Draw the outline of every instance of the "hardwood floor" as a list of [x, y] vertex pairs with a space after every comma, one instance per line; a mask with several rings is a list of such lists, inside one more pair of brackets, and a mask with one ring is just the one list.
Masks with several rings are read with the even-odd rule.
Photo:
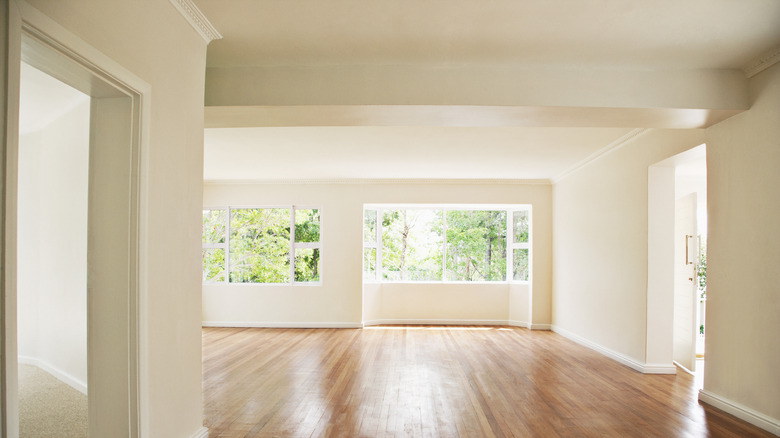
[[675, 376], [644, 375], [551, 332], [501, 327], [411, 327], [394, 326], [359, 329], [281, 329], [203, 328], [203, 380], [205, 423], [212, 437], [545, 437], [753, 437], [775, 436], [714, 408], [697, 403], [693, 377], [682, 372]]

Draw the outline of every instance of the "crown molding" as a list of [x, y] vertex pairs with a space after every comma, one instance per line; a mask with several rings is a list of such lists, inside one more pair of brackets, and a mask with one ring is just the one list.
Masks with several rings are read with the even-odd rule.
[[552, 183], [556, 184], [577, 171], [587, 166], [593, 162], [604, 156], [621, 148], [652, 129], [648, 128], [637, 128], [620, 137], [608, 145], [592, 154], [570, 168], [559, 175], [552, 179]]
[[238, 184], [281, 185], [365, 185], [388, 184], [432, 184], [455, 185], [549, 185], [552, 181], [545, 179], [418, 179], [411, 178], [407, 179], [274, 179], [252, 180], [204, 180], [204, 184], [222, 185], [220, 184], [234, 185]]
[[747, 77], [751, 78], [761, 72], [769, 68], [780, 61], [780, 47], [776, 47], [775, 49], [767, 53], [763, 56], [759, 58], [751, 64], [743, 69], [744, 72]]
[[191, 0], [169, 0], [174, 6], [199, 34], [203, 37], [207, 44], [214, 40], [223, 38], [223, 37]]

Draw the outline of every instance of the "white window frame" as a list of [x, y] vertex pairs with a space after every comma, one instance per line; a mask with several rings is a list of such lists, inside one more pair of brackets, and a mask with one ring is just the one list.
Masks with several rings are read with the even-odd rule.
[[[228, 269], [229, 265], [229, 240], [230, 232], [229, 234], [230, 212], [229, 207], [204, 207], [201, 211], [210, 211], [221, 210], [226, 212], [225, 217], [225, 230], [224, 243], [202, 243], [202, 249], [221, 249], [225, 252], [224, 281], [202, 281], [203, 284], [219, 284], [229, 282], [229, 273]], [[202, 266], [200, 270], [204, 270]]]
[[[365, 280], [365, 267], [363, 267], [364, 282], [394, 283], [449, 283], [472, 284], [501, 284], [505, 283], [530, 284], [532, 279], [532, 242], [533, 236], [532, 217], [532, 206], [528, 204], [364, 204], [363, 213], [364, 217], [363, 224], [365, 228], [365, 211], [370, 210], [376, 211], [376, 236], [373, 242], [363, 241], [363, 248], [376, 248], [375, 273], [375, 279]], [[385, 211], [394, 209], [417, 210], [442, 210], [443, 218], [444, 237], [442, 243], [442, 279], [429, 281], [387, 280], [383, 278], [382, 247], [382, 219]], [[507, 256], [506, 279], [502, 281], [478, 281], [450, 280], [446, 278], [446, 267], [447, 245], [446, 233], [448, 228], [446, 212], [455, 210], [466, 211], [507, 211], [507, 234], [506, 238]], [[529, 232], [528, 242], [515, 242], [513, 214], [516, 211], [526, 211], [528, 216]], [[514, 265], [514, 249], [528, 249], [528, 280], [515, 280], [513, 271]]]
[[[318, 206], [287, 204], [289, 205], [237, 206], [213, 207], [203, 207], [203, 210], [226, 210], [225, 239], [225, 244], [203, 243], [203, 249], [225, 249], [225, 280], [220, 282], [203, 282], [203, 284], [224, 284], [242, 286], [281, 286], [285, 285], [306, 286], [318, 286], [322, 285], [323, 274], [322, 251], [323, 223], [323, 209]], [[242, 210], [244, 209], [288, 209], [290, 225], [289, 248], [288, 254], [290, 267], [289, 278], [287, 282], [274, 283], [230, 282], [230, 236], [231, 232], [230, 225], [233, 210]], [[295, 242], [295, 211], [313, 209], [318, 210], [320, 219], [320, 238], [318, 242]], [[319, 280], [309, 282], [295, 281], [295, 249], [318, 249], [320, 255]]]
[[363, 242], [363, 252], [361, 255], [361, 260], [365, 261], [365, 249], [375, 249], [375, 261], [374, 278], [372, 279], [366, 280], [365, 275], [365, 266], [363, 266], [363, 282], [376, 282], [380, 277], [380, 269], [379, 267], [382, 259], [381, 256], [381, 251], [378, 246], [378, 242], [381, 241], [381, 224], [380, 213], [379, 209], [365, 208], [363, 210], [362, 232], [365, 228], [365, 211], [374, 211], [376, 214], [376, 223], [374, 240], [366, 242], [363, 233], [361, 233], [361, 238]]
[[[533, 235], [532, 210], [530, 204], [525, 208], [508, 210], [507, 219], [507, 232], [509, 235], [507, 238], [507, 250], [508, 254], [507, 273], [507, 277], [511, 282], [518, 283], [530, 283], [533, 271], [532, 266], [533, 260], [531, 246]], [[514, 249], [528, 249], [528, 280], [514, 280]], [[515, 242], [514, 225], [514, 220], [513, 216], [515, 211], [526, 211], [528, 223], [528, 242]]]

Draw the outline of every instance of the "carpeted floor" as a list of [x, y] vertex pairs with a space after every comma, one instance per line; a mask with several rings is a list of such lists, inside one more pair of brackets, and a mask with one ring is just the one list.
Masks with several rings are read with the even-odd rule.
[[76, 438], [87, 437], [88, 424], [87, 419], [88, 406], [87, 401], [87, 396], [60, 381], [36, 366], [24, 364], [19, 364], [19, 393], [20, 437], [25, 438], [42, 438], [46, 437], [69, 438]]

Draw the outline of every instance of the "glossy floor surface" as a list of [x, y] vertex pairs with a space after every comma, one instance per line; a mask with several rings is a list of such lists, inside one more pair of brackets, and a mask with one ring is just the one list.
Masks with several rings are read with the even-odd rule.
[[442, 437], [770, 437], [774, 436], [718, 410], [698, 403], [693, 377], [682, 372], [676, 375], [644, 375], [551, 332], [501, 327], [452, 327], [393, 326], [358, 329], [293, 329], [203, 328], [203, 378], [205, 426], [209, 428], [211, 437]]

